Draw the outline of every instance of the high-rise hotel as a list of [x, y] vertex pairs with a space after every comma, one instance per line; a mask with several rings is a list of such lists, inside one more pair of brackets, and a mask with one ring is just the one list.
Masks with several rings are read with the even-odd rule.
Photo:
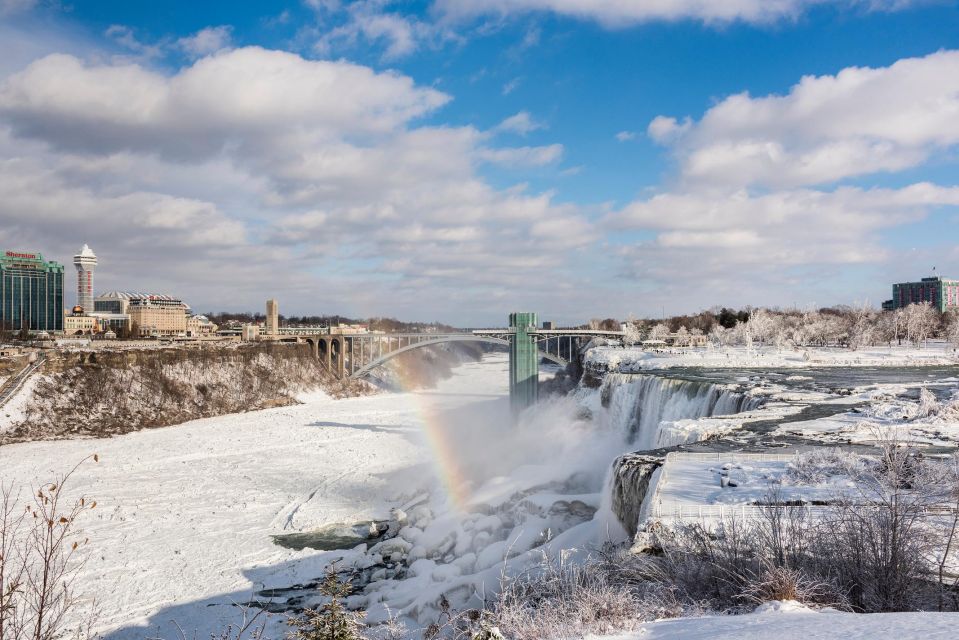
[[73, 257], [73, 262], [77, 270], [77, 305], [82, 307], [84, 313], [89, 315], [94, 309], [94, 270], [97, 264], [97, 258], [88, 245], [84, 244], [80, 252]]
[[45, 261], [40, 253], [7, 251], [0, 255], [0, 327], [18, 332], [24, 328], [34, 332], [62, 332], [64, 326], [63, 265], [53, 261]]

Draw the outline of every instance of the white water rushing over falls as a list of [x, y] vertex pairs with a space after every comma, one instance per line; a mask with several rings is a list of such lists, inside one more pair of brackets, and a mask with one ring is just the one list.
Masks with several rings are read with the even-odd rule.
[[[543, 551], [568, 558], [585, 555], [608, 541], [621, 542], [632, 536], [653, 465], [621, 454], [700, 439], [710, 433], [709, 426], [697, 425], [697, 419], [738, 413], [757, 406], [759, 402], [740, 391], [709, 383], [671, 379], [656, 376], [611, 374], [599, 389], [580, 388], [569, 397], [547, 399], [523, 415], [518, 425], [496, 435], [497, 446], [490, 443], [488, 430], [481, 445], [475, 437], [462, 440], [463, 455], [457, 462], [468, 479], [468, 506], [460, 512], [434, 494], [394, 514], [396, 536], [371, 545], [350, 561], [358, 589], [350, 604], [368, 610], [370, 622], [383, 621], [389, 611], [407, 616], [419, 624], [428, 624], [441, 615], [438, 604], [443, 596], [457, 609], [482, 606], [483, 599], [495, 591], [503, 574], [515, 574], [538, 562]], [[466, 453], [486, 449], [486, 455]]]
[[601, 390], [601, 403], [608, 410], [610, 422], [625, 434], [628, 443], [636, 450], [646, 450], [672, 446], [701, 439], [704, 434], [687, 428], [690, 424], [681, 422], [707, 417], [731, 415], [757, 407], [760, 401], [741, 392], [711, 383], [670, 378], [660, 376], [611, 373], [605, 376]]

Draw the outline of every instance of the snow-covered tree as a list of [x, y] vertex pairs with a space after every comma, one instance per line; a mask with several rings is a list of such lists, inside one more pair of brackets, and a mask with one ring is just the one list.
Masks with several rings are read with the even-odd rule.
[[623, 339], [625, 345], [633, 345], [642, 341], [642, 333], [634, 320], [630, 319], [624, 324], [624, 335]]
[[850, 314], [847, 331], [848, 335], [848, 345], [850, 349], [856, 350], [864, 346], [871, 345], [875, 339], [877, 333], [874, 312], [868, 306], [864, 305], [861, 307], [853, 308]]
[[936, 330], [940, 320], [938, 311], [928, 303], [920, 303], [918, 304], [911, 304], [905, 307], [904, 319], [906, 338], [919, 348]]
[[959, 312], [953, 310], [946, 316], [944, 334], [945, 339], [955, 346], [959, 346]]
[[734, 338], [733, 331], [728, 329], [717, 323], [712, 328], [709, 333], [708, 337], [711, 343], [717, 346], [722, 347], [729, 346]]
[[650, 334], [650, 339], [657, 340], [664, 340], [670, 333], [669, 327], [664, 323], [658, 323], [651, 329]]

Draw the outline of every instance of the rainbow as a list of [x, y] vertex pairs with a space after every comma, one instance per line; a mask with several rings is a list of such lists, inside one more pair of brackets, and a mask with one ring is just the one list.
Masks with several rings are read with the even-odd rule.
[[473, 485], [466, 472], [461, 447], [455, 440], [452, 430], [444, 422], [436, 404], [422, 393], [422, 389], [415, 386], [400, 373], [402, 369], [396, 368], [400, 388], [412, 405], [413, 412], [418, 416], [426, 442], [431, 454], [430, 458], [441, 489], [447, 500], [447, 506], [459, 513], [465, 513], [471, 501]]

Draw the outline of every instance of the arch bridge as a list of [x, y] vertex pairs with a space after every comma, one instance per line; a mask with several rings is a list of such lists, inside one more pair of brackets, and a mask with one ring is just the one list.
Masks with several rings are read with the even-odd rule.
[[296, 334], [298, 339], [310, 344], [314, 354], [338, 379], [362, 378], [395, 357], [418, 348], [456, 342], [469, 342], [502, 345], [508, 347], [510, 356], [510, 390], [511, 406], [516, 413], [536, 402], [538, 395], [538, 377], [540, 360], [547, 360], [563, 366], [576, 359], [581, 348], [590, 340], [597, 337], [618, 338], [624, 336], [622, 331], [538, 328], [535, 313], [514, 313], [509, 316], [509, 326], [505, 328], [477, 329], [450, 333], [315, 333], [305, 331]]

